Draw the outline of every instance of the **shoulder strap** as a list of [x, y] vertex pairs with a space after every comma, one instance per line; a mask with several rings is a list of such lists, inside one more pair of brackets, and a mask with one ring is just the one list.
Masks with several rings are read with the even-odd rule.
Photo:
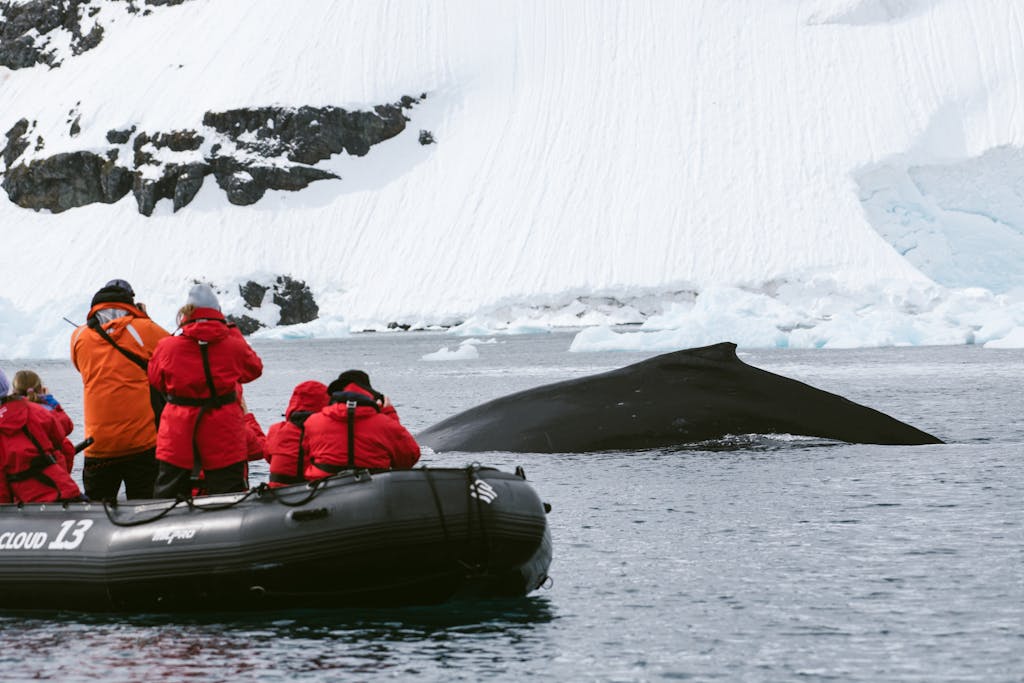
[[52, 458], [50, 451], [45, 450], [29, 429], [27, 425], [22, 425], [22, 431], [41, 455], [50, 455]]
[[305, 421], [314, 413], [311, 411], [295, 411], [289, 416], [288, 421], [299, 428], [299, 446], [297, 456], [297, 464], [295, 476], [300, 480], [304, 480], [305, 462], [305, 452], [303, 447], [303, 443], [305, 431]]
[[144, 372], [148, 371], [148, 361], [128, 350], [118, 345], [109, 335], [99, 322], [98, 318], [94, 316], [88, 319], [87, 324], [90, 328], [97, 332], [100, 336], [117, 350], [141, 368]]

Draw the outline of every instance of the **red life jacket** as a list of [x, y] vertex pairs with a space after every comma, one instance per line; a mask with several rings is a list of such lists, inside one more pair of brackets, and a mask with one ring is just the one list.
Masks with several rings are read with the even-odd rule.
[[308, 418], [305, 424], [305, 435], [303, 443], [309, 454], [310, 463], [304, 472], [308, 481], [330, 476], [346, 468], [391, 469], [406, 469], [414, 466], [420, 456], [420, 449], [414, 438], [400, 423], [396, 412], [391, 405], [382, 409], [365, 389], [354, 383], [345, 387], [345, 394], [352, 396], [354, 400], [332, 404]]
[[266, 445], [267, 457], [270, 463], [270, 472], [269, 485], [274, 488], [305, 482], [305, 470], [308, 463], [307, 452], [302, 443], [305, 433], [305, 422], [309, 417], [328, 405], [327, 385], [317, 381], [305, 381], [295, 387], [285, 414], [285, 421], [272, 425], [268, 432]]
[[74, 454], [74, 447], [64, 436], [62, 427], [49, 410], [31, 402], [15, 397], [7, 397], [0, 405], [0, 502], [50, 502], [78, 499], [82, 493], [65, 468], [66, 459]]
[[182, 326], [181, 335], [162, 338], [149, 362], [148, 373], [151, 384], [166, 395], [168, 404], [163, 412], [157, 438], [156, 458], [183, 469], [192, 469], [196, 478], [200, 469], [220, 469], [248, 459], [247, 427], [235, 391], [236, 385], [253, 381], [262, 374], [262, 362], [235, 327], [227, 325], [223, 315], [214, 309], [198, 308]]

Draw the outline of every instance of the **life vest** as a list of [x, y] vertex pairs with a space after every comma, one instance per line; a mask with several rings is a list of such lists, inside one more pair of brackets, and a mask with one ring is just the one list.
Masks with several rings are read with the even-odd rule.
[[21, 431], [30, 441], [37, 452], [30, 460], [28, 466], [22, 470], [6, 473], [7, 482], [11, 485], [11, 491], [16, 501], [31, 502], [38, 499], [38, 495], [26, 495], [18, 484], [31, 480], [38, 482], [57, 493], [56, 501], [80, 499], [80, 491], [70, 478], [63, 463], [64, 458], [45, 449], [28, 428], [28, 424], [21, 426]]
[[[346, 407], [347, 441], [347, 465], [340, 465], [316, 460], [311, 458], [310, 464], [324, 472], [331, 474], [336, 474], [343, 471], [355, 469], [355, 434], [356, 410], [358, 406], [371, 407], [379, 414], [381, 407], [374, 398], [361, 392], [353, 391], [344, 391], [331, 394], [331, 403], [345, 403]], [[300, 454], [301, 452], [301, 439], [300, 441]]]
[[306, 481], [304, 474], [306, 465], [305, 460], [305, 452], [303, 441], [305, 434], [305, 421], [317, 411], [295, 410], [288, 416], [287, 421], [299, 429], [298, 442], [297, 464], [294, 474], [271, 472], [269, 478], [270, 484], [287, 485], [300, 484]]
[[229, 405], [237, 401], [237, 394], [233, 391], [223, 394], [217, 395], [210, 365], [208, 349], [209, 344], [207, 340], [194, 339], [198, 346], [201, 355], [209, 396], [198, 398], [177, 396], [169, 394], [165, 395], [167, 402], [174, 405], [197, 407], [201, 408], [194, 424], [192, 439], [193, 451], [193, 465], [191, 476], [193, 487], [197, 487], [202, 470], [202, 460], [198, 442], [198, 435], [199, 425], [202, 419], [210, 410]]

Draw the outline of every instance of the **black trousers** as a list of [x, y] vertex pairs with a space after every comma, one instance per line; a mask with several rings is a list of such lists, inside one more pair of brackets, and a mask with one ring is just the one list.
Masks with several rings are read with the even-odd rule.
[[132, 455], [109, 458], [86, 457], [84, 461], [83, 474], [84, 493], [90, 499], [96, 501], [104, 500], [115, 501], [123, 482], [127, 500], [152, 498], [157, 474], [157, 462], [155, 458], [155, 447]]
[[[201, 484], [204, 494], [209, 495], [247, 491], [246, 462], [242, 461], [224, 468], [204, 471]], [[155, 488], [153, 494], [155, 498], [186, 498], [192, 496], [191, 470], [177, 467], [166, 462], [159, 461]]]

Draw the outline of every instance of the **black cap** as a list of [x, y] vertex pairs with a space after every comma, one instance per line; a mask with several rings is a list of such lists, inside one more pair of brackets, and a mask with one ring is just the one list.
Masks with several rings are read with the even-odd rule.
[[133, 298], [135, 294], [131, 285], [125, 280], [119, 278], [108, 281], [104, 286], [104, 288], [113, 287], [117, 287], [127, 291]]
[[117, 303], [134, 304], [133, 292], [122, 287], [118, 286], [106, 285], [94, 294], [91, 302], [91, 306], [95, 306], [102, 303]]
[[338, 392], [342, 392], [350, 384], [355, 384], [375, 395], [378, 394], [372, 388], [368, 374], [365, 371], [352, 369], [341, 373], [336, 380], [332, 381], [328, 386], [327, 391], [328, 395]]

